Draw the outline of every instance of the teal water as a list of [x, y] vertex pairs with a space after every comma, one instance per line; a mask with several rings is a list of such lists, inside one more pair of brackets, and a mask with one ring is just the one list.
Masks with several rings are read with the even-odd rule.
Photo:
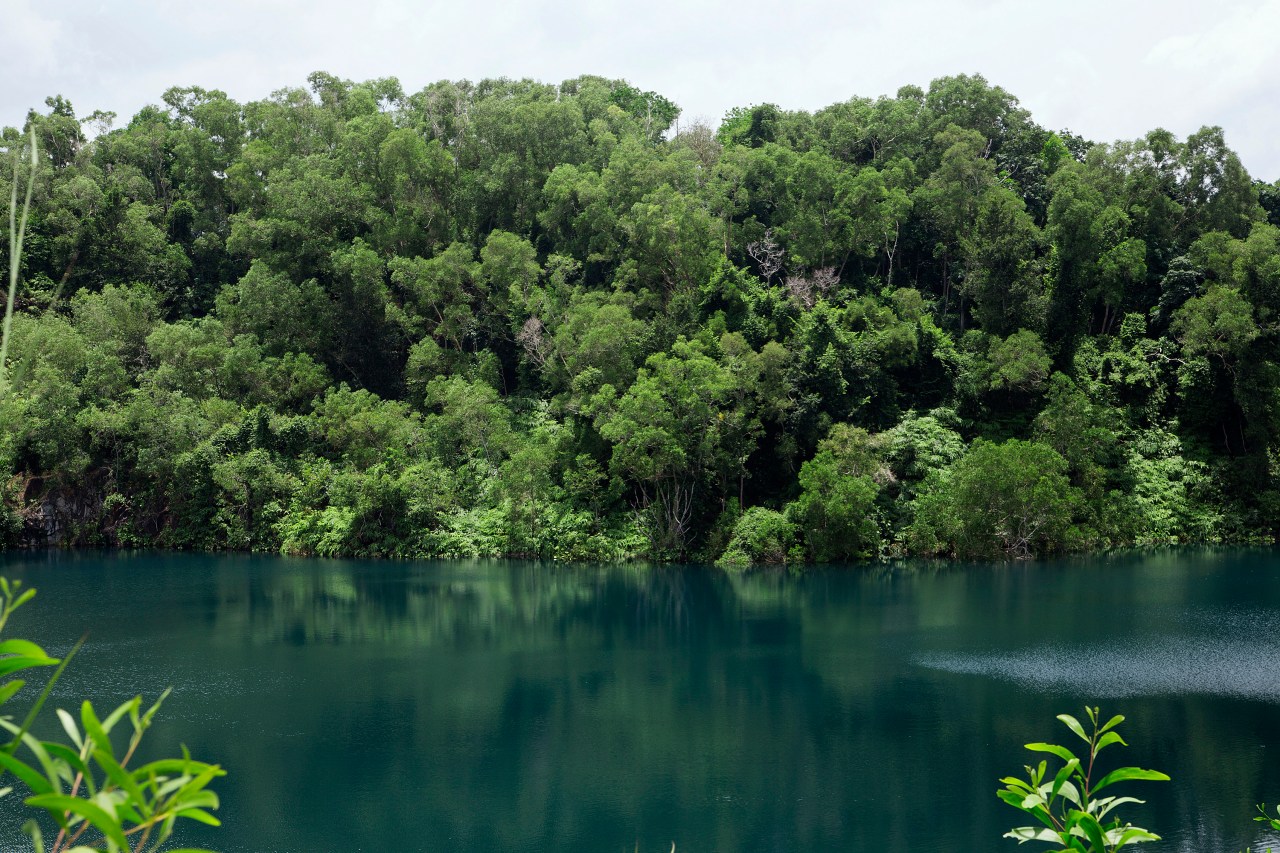
[[[997, 780], [1028, 763], [1023, 742], [1071, 737], [1053, 716], [1091, 703], [1127, 716], [1125, 762], [1165, 770], [1172, 783], [1135, 783], [1130, 792], [1150, 799], [1129, 816], [1166, 836], [1156, 851], [1236, 851], [1277, 842], [1251, 821], [1254, 803], [1280, 799], [1280, 551], [1180, 551], [1011, 566], [923, 563], [730, 576], [703, 568], [582, 567], [510, 562], [377, 562], [170, 554], [9, 554], [0, 571], [40, 589], [9, 630], [62, 653], [86, 630], [90, 641], [55, 692], [54, 703], [71, 707], [87, 696], [101, 706], [174, 687], [151, 738], [154, 750], [175, 753], [179, 742], [230, 770], [221, 783], [223, 829], [187, 832], [182, 841], [225, 851], [555, 851], [559, 853], [753, 851], [995, 851], [1020, 849], [1001, 836], [1021, 815], [996, 799]], [[0, 807], [11, 850], [15, 810], [9, 797]]]

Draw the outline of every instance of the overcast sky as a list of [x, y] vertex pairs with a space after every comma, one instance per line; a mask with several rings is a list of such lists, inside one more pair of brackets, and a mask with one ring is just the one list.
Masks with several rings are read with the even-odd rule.
[[1013, 93], [1044, 127], [1069, 129], [1097, 142], [1136, 137], [1159, 125], [1183, 137], [1204, 125], [1219, 124], [1253, 176], [1274, 182], [1280, 170], [1280, 0], [1207, 3], [1202, 0], [880, 0], [682, 0], [529, 0], [503, 3], [498, 0], [223, 0], [191, 3], [156, 0], [0, 0], [0, 125], [21, 125], [25, 112], [53, 93], [67, 96], [81, 116], [102, 108], [126, 118], [176, 84], [222, 89], [240, 102], [260, 98], [281, 87], [304, 85], [306, 74], [320, 69], [354, 81], [393, 75], [411, 92], [434, 80], [510, 76], [554, 82], [587, 73], [623, 78], [673, 99], [685, 110], [681, 121], [702, 117], [714, 126], [729, 107], [770, 101], [791, 109], [813, 109], [857, 95], [891, 94], [906, 83], [924, 85], [937, 76], [976, 72]]

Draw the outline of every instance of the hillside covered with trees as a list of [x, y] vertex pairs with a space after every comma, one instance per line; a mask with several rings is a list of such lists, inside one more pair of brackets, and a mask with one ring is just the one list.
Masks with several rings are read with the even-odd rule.
[[[890, 553], [1009, 557], [1157, 541], [1273, 539], [1280, 522], [1280, 186], [1253, 181], [1216, 128], [1101, 145], [1038, 126], [1012, 95], [976, 76], [949, 77], [881, 99], [854, 98], [811, 114], [765, 104], [732, 110], [718, 129], [677, 123], [678, 108], [662, 96], [613, 80], [440, 82], [407, 94], [394, 78], [355, 84], [318, 72], [302, 87], [241, 105], [217, 91], [177, 87], [115, 130], [112, 115], [81, 117], [59, 96], [32, 117], [40, 156], [11, 341], [10, 388], [0, 399], [5, 543], [119, 545], [369, 556], [532, 555], [558, 559], [718, 559], [727, 563], [850, 560]], [[4, 184], [14, 177], [25, 136], [5, 130]]]

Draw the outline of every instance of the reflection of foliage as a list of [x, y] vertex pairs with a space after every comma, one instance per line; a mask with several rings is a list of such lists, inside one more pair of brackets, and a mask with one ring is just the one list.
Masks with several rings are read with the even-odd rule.
[[[115, 571], [85, 570], [102, 558], [85, 554], [15, 557], [41, 576], [41, 591], [81, 606], [144, 574], [153, 580], [136, 601], [148, 624], [121, 615], [92, 627], [106, 683], [124, 674], [117, 643], [147, 647], [147, 664], [181, 684], [152, 728], [158, 744], [187, 736], [185, 719], [203, 720], [197, 754], [214, 754], [234, 773], [219, 782], [227, 847], [356, 848], [392, 825], [471, 850], [574, 846], [572, 839], [602, 838], [628, 850], [671, 836], [708, 850], [723, 836], [737, 850], [766, 835], [785, 837], [804, 850], [866, 846], [902, 852], [938, 838], [914, 819], [911, 791], [981, 817], [947, 835], [958, 849], [986, 849], [1002, 823], [989, 788], [972, 784], [974, 773], [992, 779], [1021, 764], [1013, 749], [1041, 737], [1034, 722], [1044, 712], [1044, 694], [1007, 682], [999, 664], [985, 676], [969, 677], [919, 664], [942, 648], [1020, 652], [1077, 643], [1082, 633], [1140, 660], [1150, 645], [1130, 639], [1188, 627], [1165, 617], [1221, 603], [1242, 558], [1260, 568], [1265, 555], [1171, 549], [1036, 566], [968, 568], [943, 561], [884, 561], [862, 569], [725, 571], [635, 564], [611, 566], [465, 560], [435, 562], [286, 559], [231, 555], [122, 555], [108, 558]], [[1201, 832], [1223, 849], [1242, 849], [1249, 813], [1266, 788], [1272, 734], [1267, 702], [1245, 702], [1231, 734], [1215, 730], [1216, 698], [1134, 697], [1126, 712], [1142, 732], [1142, 765], [1166, 769], [1202, 800], [1194, 823], [1176, 800], [1157, 797], [1134, 822], [1173, 834]], [[300, 760], [303, 742], [361, 744], [337, 755], [346, 784], [334, 800], [296, 779], [333, 764], [316, 752]], [[1253, 572], [1241, 619], [1211, 633], [1220, 638], [1253, 624], [1248, 602], [1275, 592], [1280, 579]], [[837, 820], [887, 796], [884, 822]], [[1010, 749], [977, 748], [972, 762], [937, 762], [936, 755], [998, 742]], [[1073, 602], [1027, 617], [1026, 601]], [[282, 826], [280, 811], [310, 817]], [[256, 808], [262, 790], [273, 791], [270, 807]], [[1094, 595], [1101, 572], [1112, 595]], [[282, 750], [274, 733], [296, 733]]]

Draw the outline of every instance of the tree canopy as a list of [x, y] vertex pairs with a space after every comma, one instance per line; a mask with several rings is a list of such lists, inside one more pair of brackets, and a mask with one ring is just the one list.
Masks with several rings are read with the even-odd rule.
[[[1139, 542], [1273, 537], [1280, 500], [1280, 237], [1275, 186], [1251, 180], [1217, 128], [1100, 144], [1039, 126], [1013, 95], [975, 75], [952, 76], [877, 99], [855, 97], [809, 114], [768, 103], [731, 109], [718, 129], [680, 123], [674, 102], [626, 81], [585, 76], [554, 85], [528, 80], [442, 81], [410, 94], [394, 78], [355, 82], [316, 72], [301, 86], [241, 105], [215, 89], [175, 88], [116, 128], [105, 114], [82, 116], [60, 95], [27, 118], [40, 148], [0, 432], [8, 544], [45, 542], [405, 556], [522, 554], [562, 559], [848, 560], [906, 552], [1011, 557]], [[8, 127], [0, 140], [5, 180], [25, 180], [24, 132]]]

